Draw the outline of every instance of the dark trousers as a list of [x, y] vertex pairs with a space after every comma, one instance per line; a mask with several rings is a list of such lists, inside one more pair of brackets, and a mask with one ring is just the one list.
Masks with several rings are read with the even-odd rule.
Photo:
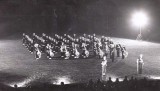
[[111, 59], [113, 63], [114, 61], [114, 55], [115, 57], [114, 53], [114, 51], [111, 55]]
[[110, 49], [110, 60], [112, 57], [112, 51]]
[[117, 50], [117, 57], [120, 57], [120, 50]]

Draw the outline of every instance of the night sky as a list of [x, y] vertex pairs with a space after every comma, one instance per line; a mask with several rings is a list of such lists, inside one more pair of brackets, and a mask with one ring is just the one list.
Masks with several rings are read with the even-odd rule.
[[57, 33], [61, 34], [66, 33], [70, 34], [72, 33], [76, 33], [80, 34], [85, 33], [91, 34], [95, 33], [98, 34], [118, 37], [135, 39], [138, 33], [139, 33], [138, 28], [131, 26], [130, 19], [133, 12], [138, 10], [142, 10], [146, 12], [149, 17], [149, 24], [143, 28], [142, 34], [143, 34], [145, 40], [156, 41], [160, 41], [160, 27], [160, 0], [0, 0], [0, 36], [3, 37], [19, 34], [24, 33], [22, 32], [30, 33], [34, 32], [39, 33], [45, 32], [46, 33]]

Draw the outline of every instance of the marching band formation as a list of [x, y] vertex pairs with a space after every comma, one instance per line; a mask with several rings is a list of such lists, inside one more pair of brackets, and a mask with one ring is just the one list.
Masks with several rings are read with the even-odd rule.
[[22, 40], [23, 44], [28, 50], [31, 54], [35, 54], [35, 58], [39, 60], [42, 56], [42, 54], [46, 54], [48, 59], [58, 58], [69, 59], [75, 58], [73, 59], [82, 58], [87, 58], [94, 57], [103, 58], [104, 56], [108, 57], [109, 56], [113, 63], [115, 56], [124, 58], [127, 57], [128, 53], [126, 50], [126, 47], [121, 45], [122, 44], [115, 44], [111, 38], [109, 37], [101, 36], [99, 37], [94, 34], [92, 35], [83, 34], [82, 36], [77, 36], [76, 34], [70, 35], [65, 34], [63, 35], [54, 34], [52, 37], [44, 33], [41, 34], [43, 35], [38, 35], [34, 33], [32, 35], [28, 35], [24, 33], [23, 32], [23, 36]]

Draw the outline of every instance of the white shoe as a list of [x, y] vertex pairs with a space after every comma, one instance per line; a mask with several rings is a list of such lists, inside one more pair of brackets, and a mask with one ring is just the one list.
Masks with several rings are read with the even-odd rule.
[[70, 58], [66, 58], [64, 59], [68, 59]]

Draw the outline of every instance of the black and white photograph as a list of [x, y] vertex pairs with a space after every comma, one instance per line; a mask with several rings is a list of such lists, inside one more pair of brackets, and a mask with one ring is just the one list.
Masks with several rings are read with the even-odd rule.
[[160, 91], [160, 0], [0, 0], [0, 91]]

